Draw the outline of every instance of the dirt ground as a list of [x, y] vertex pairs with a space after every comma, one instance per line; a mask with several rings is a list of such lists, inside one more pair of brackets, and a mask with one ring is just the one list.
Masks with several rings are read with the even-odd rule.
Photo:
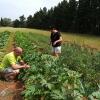
[[0, 81], [0, 100], [23, 100], [23, 99], [21, 95], [22, 90], [23, 92], [23, 84], [19, 81], [12, 82]]

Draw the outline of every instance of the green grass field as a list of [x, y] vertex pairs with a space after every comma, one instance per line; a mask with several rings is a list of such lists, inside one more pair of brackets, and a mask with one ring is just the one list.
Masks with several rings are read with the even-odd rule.
[[[100, 50], [100, 37], [93, 36], [89, 35], [81, 35], [73, 33], [69, 34], [71, 33], [66, 33], [62, 32], [63, 41], [66, 42], [74, 42], [81, 45], [84, 45], [89, 48], [92, 48]], [[6, 27], [1, 27], [0, 30], [0, 32], [7, 31], [5, 30], [13, 32], [19, 31], [22, 32], [31, 32], [39, 34], [42, 34], [48, 36], [48, 39], [50, 35], [50, 31], [39, 30], [35, 29], [22, 28], [18, 28]]]

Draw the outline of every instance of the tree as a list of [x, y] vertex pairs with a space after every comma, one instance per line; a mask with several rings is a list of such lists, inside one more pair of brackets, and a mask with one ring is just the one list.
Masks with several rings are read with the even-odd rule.
[[90, 30], [90, 14], [91, 16], [90, 9], [90, 0], [79, 0], [78, 10], [77, 17], [77, 28], [79, 33], [88, 33]]
[[39, 11], [34, 14], [33, 21], [33, 26], [36, 28], [47, 28], [47, 19], [48, 21], [47, 16], [47, 8], [45, 6], [42, 10], [40, 7], [40, 11]]
[[20, 22], [17, 18], [14, 22], [13, 20], [13, 27], [20, 27]]
[[[47, 29], [54, 26], [55, 27], [56, 27], [63, 31], [72, 32], [83, 33], [87, 33], [91, 34], [100, 35], [100, 0], [69, 0], [69, 3], [67, 0], [63, 0], [56, 6], [55, 7], [48, 10], [47, 9], [45, 6], [42, 10], [40, 7], [40, 10], [35, 13], [34, 16], [32, 16], [30, 15], [26, 21], [24, 15], [20, 16], [19, 19], [20, 20], [16, 20], [12, 23], [14, 23], [14, 26], [21, 27], [36, 28], [43, 29]], [[1, 24], [2, 26], [4, 22], [2, 18], [1, 19]]]
[[1, 18], [0, 25], [3, 26], [11, 26], [11, 19], [9, 18]]
[[69, 0], [69, 4], [68, 13], [68, 20], [69, 24], [68, 27], [69, 25], [69, 29], [71, 32], [75, 32], [76, 28], [75, 25], [76, 27], [75, 23], [76, 25], [77, 16], [77, 12], [78, 2], [75, 0]]
[[33, 28], [33, 19], [32, 15], [29, 15], [26, 22], [26, 27], [31, 28]]
[[19, 19], [20, 23], [20, 27], [26, 27], [26, 24], [24, 15], [23, 15], [19, 17], [20, 21]]
[[48, 10], [46, 18], [47, 18], [47, 19], [48, 28], [52, 28], [50, 27], [54, 26], [54, 22], [53, 18], [54, 20], [53, 16], [54, 10], [52, 7], [50, 10]]
[[1, 16], [0, 25], [1, 26], [3, 26], [3, 20]]
[[91, 23], [91, 33], [95, 34], [96, 35], [100, 35], [100, 1], [98, 0], [90, 0], [91, 16], [90, 15]]
[[54, 7], [53, 17], [52, 15], [53, 19], [54, 25], [58, 28], [65, 31], [66, 30], [68, 30], [68, 15], [67, 17], [68, 13], [68, 4], [67, 0], [63, 0], [62, 2], [57, 5], [59, 6]]

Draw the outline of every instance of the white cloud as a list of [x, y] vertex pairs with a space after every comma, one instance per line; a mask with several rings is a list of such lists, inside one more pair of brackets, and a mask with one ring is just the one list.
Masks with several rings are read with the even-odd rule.
[[13, 19], [18, 18], [20, 18], [18, 17], [24, 14], [25, 16], [26, 17], [30, 15], [33, 15], [37, 10], [38, 12], [40, 8], [47, 7], [49, 9], [52, 7], [56, 6], [58, 3], [62, 1], [63, 0], [0, 0], [0, 17], [8, 17]]

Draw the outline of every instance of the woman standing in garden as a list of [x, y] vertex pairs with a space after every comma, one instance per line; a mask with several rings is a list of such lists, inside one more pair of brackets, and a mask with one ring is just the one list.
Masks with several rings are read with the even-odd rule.
[[58, 57], [59, 57], [59, 56], [61, 53], [61, 48], [62, 38], [61, 34], [56, 28], [52, 28], [51, 32], [50, 41], [50, 42], [52, 46], [52, 55]]

